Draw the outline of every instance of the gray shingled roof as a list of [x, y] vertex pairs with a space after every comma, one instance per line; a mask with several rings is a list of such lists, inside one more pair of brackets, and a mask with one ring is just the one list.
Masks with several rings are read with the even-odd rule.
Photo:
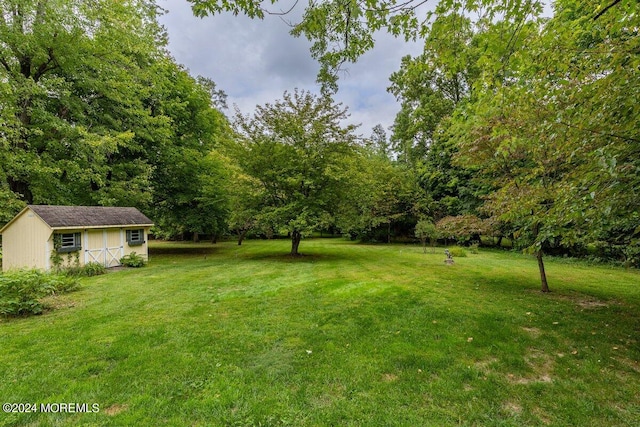
[[33, 211], [52, 228], [75, 227], [120, 226], [127, 225], [153, 225], [152, 221], [137, 209], [133, 207], [107, 207], [85, 206], [61, 206], [39, 205], [29, 205], [29, 208]]

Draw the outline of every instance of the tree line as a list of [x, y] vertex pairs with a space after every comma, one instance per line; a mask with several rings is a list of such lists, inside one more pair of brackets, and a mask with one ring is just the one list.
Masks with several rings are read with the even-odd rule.
[[[226, 117], [224, 93], [209, 79], [191, 76], [167, 51], [167, 37], [156, 18], [163, 11], [149, 1], [0, 0], [0, 222], [6, 222], [26, 203], [137, 206], [155, 219], [158, 234], [168, 238], [185, 232], [217, 236], [233, 230], [241, 241], [249, 233], [290, 235], [294, 255], [303, 237], [319, 230], [348, 234], [353, 238], [388, 241], [397, 234], [433, 233], [432, 223], [442, 236], [467, 243], [485, 236], [513, 239], [517, 246], [538, 256], [543, 290], [547, 290], [543, 253], [590, 254], [638, 266], [640, 262], [640, 146], [638, 97], [640, 89], [639, 3], [629, 0], [610, 5], [588, 0], [560, 0], [554, 3], [553, 17], [545, 17], [540, 2], [442, 1], [430, 12], [421, 11], [420, 3], [336, 1], [309, 4], [292, 33], [314, 41], [311, 54], [321, 62], [321, 95], [302, 90], [286, 92], [282, 99], [258, 107], [253, 115]], [[423, 54], [405, 58], [390, 79], [389, 89], [402, 105], [389, 132], [377, 125], [368, 138], [358, 134], [355, 127], [344, 124], [349, 111], [332, 100], [340, 68], [372, 47], [374, 31], [385, 28], [394, 34], [423, 39]], [[201, 16], [228, 9], [261, 18], [270, 12], [260, 1], [193, 0], [194, 13]]]

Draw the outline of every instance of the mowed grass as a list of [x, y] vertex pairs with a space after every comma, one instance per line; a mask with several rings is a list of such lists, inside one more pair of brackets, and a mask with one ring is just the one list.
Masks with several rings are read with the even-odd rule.
[[0, 426], [93, 425], [134, 426], [445, 426], [456, 425], [483, 426], [640, 426], [640, 274], [635, 271], [547, 260], [547, 271], [553, 294], [540, 294], [536, 259], [513, 253], [486, 251], [456, 259], [455, 266], [446, 266], [441, 248], [423, 255], [421, 247], [402, 245], [362, 245], [335, 239], [303, 240], [300, 258], [288, 258], [289, 241], [248, 241], [240, 247], [231, 242], [214, 245], [154, 243], [149, 267], [119, 271], [82, 280], [82, 290], [53, 299], [56, 309], [38, 317], [0, 320], [0, 398], [3, 402], [42, 403], [70, 402], [99, 404], [99, 413], [0, 413]]

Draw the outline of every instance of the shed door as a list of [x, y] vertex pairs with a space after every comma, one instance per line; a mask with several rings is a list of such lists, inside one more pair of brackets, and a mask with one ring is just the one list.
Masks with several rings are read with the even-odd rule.
[[123, 232], [118, 229], [112, 229], [105, 232], [106, 249], [105, 256], [105, 267], [111, 267], [120, 265], [120, 260], [124, 255], [123, 239], [122, 236]]
[[95, 262], [103, 265], [109, 267], [120, 265], [120, 259], [124, 254], [124, 250], [122, 240], [121, 231], [117, 229], [113, 230], [87, 230], [87, 237], [86, 252], [85, 262]]

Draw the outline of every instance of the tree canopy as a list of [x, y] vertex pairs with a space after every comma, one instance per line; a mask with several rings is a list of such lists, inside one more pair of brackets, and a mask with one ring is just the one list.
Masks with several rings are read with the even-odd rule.
[[[422, 1], [346, 2], [334, 0], [307, 4], [299, 22], [292, 22], [292, 35], [306, 37], [313, 42], [311, 53], [322, 64], [319, 80], [327, 91], [337, 89], [337, 71], [344, 62], [353, 62], [375, 44], [375, 32], [383, 29], [395, 35], [425, 40], [424, 52], [420, 57], [404, 59], [400, 70], [392, 76], [390, 89], [402, 104], [394, 124], [391, 140], [398, 161], [406, 163], [424, 192], [429, 216], [436, 220], [448, 215], [472, 215], [504, 230], [538, 257], [543, 290], [548, 290], [541, 255], [552, 248], [605, 247], [629, 260], [638, 260], [639, 219], [638, 214], [638, 114], [637, 102], [639, 5], [633, 0], [595, 2], [588, 0], [561, 0], [554, 3], [554, 17], [542, 17], [542, 2], [527, 0], [510, 2], [489, 0], [454, 2], [445, 0], [429, 5]], [[196, 16], [225, 11], [261, 18], [269, 14], [287, 15], [292, 10], [279, 2], [191, 0]]]
[[[25, 203], [139, 206], [166, 227], [176, 229], [178, 221], [190, 231], [214, 230], [226, 216], [224, 203], [216, 203], [214, 213], [210, 200], [220, 200], [220, 191], [210, 181], [224, 172], [219, 159], [209, 154], [217, 143], [229, 133], [226, 118], [215, 107], [220, 94], [211, 80], [194, 78], [168, 55], [164, 30], [156, 21], [160, 11], [152, 2], [137, 0], [127, 2], [64, 0], [0, 0], [0, 222], [7, 222]], [[185, 205], [207, 211], [191, 215], [184, 212]]]
[[238, 163], [243, 173], [251, 177], [259, 183], [259, 202], [245, 207], [258, 210], [257, 220], [261, 225], [289, 234], [292, 240], [291, 255], [297, 255], [301, 238], [315, 230], [326, 228], [335, 222], [335, 217], [348, 185], [349, 174], [346, 161], [354, 151], [356, 139], [354, 126], [340, 124], [347, 115], [346, 110], [327, 96], [317, 96], [309, 92], [297, 90], [291, 93], [287, 91], [281, 100], [258, 107], [253, 117], [237, 114], [234, 124], [240, 138], [235, 151]]
[[[290, 32], [313, 41], [311, 55], [321, 62], [322, 96], [305, 91], [286, 92], [281, 100], [258, 107], [252, 116], [237, 114], [232, 128], [222, 111], [225, 96], [209, 78], [193, 77], [168, 55], [165, 31], [156, 21], [160, 10], [150, 1], [0, 0], [0, 222], [7, 222], [25, 203], [132, 205], [152, 213], [165, 235], [208, 233], [214, 236], [233, 227], [240, 241], [251, 227], [266, 234], [287, 233], [292, 239], [292, 254], [297, 254], [301, 238], [315, 230], [332, 229], [363, 239], [378, 235], [389, 241], [395, 228], [411, 236], [426, 236], [433, 224], [448, 237], [471, 242], [484, 233], [510, 236], [517, 246], [537, 256], [543, 291], [548, 291], [543, 260], [544, 253], [594, 254], [640, 266], [640, 106], [640, 3], [634, 0], [557, 0], [551, 17], [543, 17], [540, 1], [444, 0], [431, 4], [420, 0], [369, 2], [334, 0], [308, 3]], [[380, 125], [367, 140], [356, 135], [355, 127], [342, 124], [348, 112], [332, 100], [340, 67], [373, 47], [378, 30], [425, 41], [422, 54], [404, 58], [388, 87], [401, 104], [389, 137]], [[228, 11], [258, 18], [271, 14], [290, 17], [298, 3], [256, 0], [189, 0], [197, 16]]]

